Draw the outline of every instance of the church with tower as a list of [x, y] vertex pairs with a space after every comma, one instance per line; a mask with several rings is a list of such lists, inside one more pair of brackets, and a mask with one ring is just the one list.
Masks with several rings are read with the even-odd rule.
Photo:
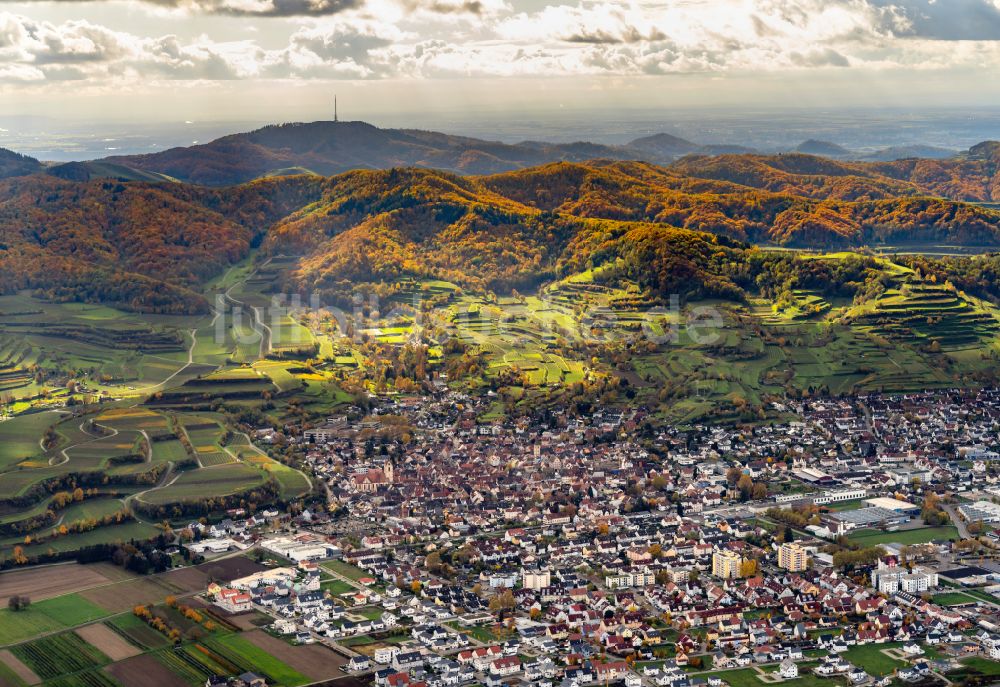
[[370, 468], [362, 472], [353, 474], [354, 486], [357, 491], [370, 493], [377, 492], [380, 487], [387, 486], [393, 484], [394, 478], [394, 469], [391, 461], [387, 460], [380, 468]]

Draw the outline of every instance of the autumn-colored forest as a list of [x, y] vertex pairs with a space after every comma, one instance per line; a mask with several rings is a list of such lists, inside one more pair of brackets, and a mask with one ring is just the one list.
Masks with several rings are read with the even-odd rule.
[[[387, 292], [405, 276], [446, 279], [473, 290], [529, 289], [545, 281], [603, 265], [604, 279], [627, 278], [657, 292], [738, 297], [755, 276], [753, 244], [822, 248], [858, 247], [875, 243], [941, 243], [1000, 247], [1000, 212], [972, 202], [1000, 198], [999, 144], [980, 144], [962, 159], [848, 163], [800, 154], [689, 156], [668, 167], [629, 161], [562, 162], [478, 178], [419, 168], [354, 171], [331, 177], [312, 175], [275, 176], [221, 189], [181, 183], [128, 182], [106, 179], [77, 182], [37, 173], [0, 181], [0, 292], [30, 289], [50, 299], [102, 302], [133, 310], [172, 313], [207, 312], [202, 284], [259, 247], [262, 255], [296, 255], [302, 259], [286, 279], [287, 288], [344, 300], [361, 287], [375, 283]], [[970, 288], [987, 289], [968, 269], [956, 267]]]

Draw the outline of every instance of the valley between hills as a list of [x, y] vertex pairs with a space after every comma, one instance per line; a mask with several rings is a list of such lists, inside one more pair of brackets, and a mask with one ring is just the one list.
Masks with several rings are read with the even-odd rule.
[[[983, 143], [957, 158], [854, 162], [802, 154], [686, 154], [665, 164], [606, 158], [551, 162], [479, 176], [419, 166], [359, 169], [322, 177], [307, 166], [330, 152], [266, 147], [275, 130], [199, 150], [78, 164], [75, 179], [19, 156], [8, 156], [0, 194], [0, 395], [6, 420], [0, 428], [0, 546], [5, 558], [49, 556], [161, 532], [162, 522], [205, 516], [248, 503], [300, 503], [323, 497], [293, 445], [256, 445], [246, 430], [266, 426], [306, 427], [348, 410], [363, 415], [377, 399], [405, 399], [446, 388], [487, 402], [478, 422], [543, 416], [554, 411], [584, 414], [596, 406], [643, 408], [651, 424], [754, 424], [789, 418], [791, 402], [815, 397], [995, 385], [1000, 349], [1000, 181], [1000, 143]], [[414, 429], [402, 420], [380, 432], [403, 442]], [[237, 168], [251, 158], [281, 168]], [[428, 161], [396, 151], [391, 160]]]

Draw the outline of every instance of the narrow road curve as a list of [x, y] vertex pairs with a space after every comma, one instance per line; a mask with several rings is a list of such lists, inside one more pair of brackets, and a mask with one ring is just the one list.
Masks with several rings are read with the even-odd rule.
[[152, 448], [152, 441], [149, 436], [146, 430], [138, 430], [140, 434], [144, 437], [146, 444], [146, 459], [145, 461], [147, 464], [152, 462], [152, 457], [153, 453]]
[[255, 306], [251, 308], [254, 316], [253, 320], [260, 329], [257, 330], [261, 333], [261, 341], [259, 357], [264, 358], [271, 351], [272, 345], [272, 338], [273, 334], [271, 329], [264, 321], [260, 313], [260, 308]]
[[[113, 427], [107, 427], [103, 425], [97, 425], [111, 431], [109, 435], [99, 436], [93, 435], [84, 428], [85, 421], [82, 421], [79, 426], [80, 431], [94, 438], [61, 448], [56, 456], [52, 456], [49, 460], [49, 466], [58, 466], [69, 462], [70, 458], [66, 452], [75, 448], [103, 439], [111, 438], [118, 435], [119, 431]], [[61, 456], [61, 460], [57, 459]]]
[[191, 339], [191, 344], [188, 351], [188, 357], [187, 362], [168, 377], [159, 383], [136, 390], [138, 395], [148, 393], [156, 389], [163, 387], [193, 364], [193, 357], [195, 349], [197, 345], [197, 329], [192, 329], [187, 331]]
[[[275, 460], [266, 454], [263, 450], [256, 446], [245, 432], [238, 431], [234, 431], [235, 435], [244, 437], [249, 447], [255, 450], [261, 455], [266, 457], [271, 460]], [[308, 485], [308, 491], [311, 492], [314, 485], [312, 478], [305, 471], [297, 469], [282, 463], [286, 467], [299, 473], [306, 481]], [[238, 453], [236, 453], [227, 446], [222, 446], [223, 450], [237, 462], [245, 462], [239, 457]], [[330, 491], [329, 486], [324, 480], [322, 483], [326, 490], [328, 502], [332, 500], [332, 495]]]
[[[249, 312], [251, 316], [251, 327], [260, 337], [260, 344], [258, 353], [258, 357], [262, 359], [271, 351], [271, 329], [264, 322], [258, 307], [249, 306], [243, 301], [236, 299], [232, 294], [233, 289], [245, 283], [248, 279], [256, 274], [257, 270], [255, 269], [241, 281], [234, 284], [227, 289], [224, 294], [224, 298], [231, 303], [240, 307], [243, 312]], [[269, 259], [262, 264], [265, 265], [271, 261]]]
[[171, 461], [167, 463], [167, 468], [160, 480], [157, 484], [145, 490], [129, 495], [121, 501], [127, 508], [131, 502], [148, 493], [154, 491], [170, 486], [180, 477], [182, 472], [170, 479], [174, 470], [174, 463]]

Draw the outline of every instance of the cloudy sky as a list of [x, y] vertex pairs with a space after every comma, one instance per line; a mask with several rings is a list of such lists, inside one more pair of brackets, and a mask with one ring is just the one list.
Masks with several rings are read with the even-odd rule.
[[357, 118], [413, 110], [517, 112], [525, 110], [652, 107], [893, 105], [898, 106], [949, 104], [1000, 105], [1000, 0], [638, 0], [631, 2], [516, 0], [59, 0], [0, 2], [0, 115], [100, 116], [139, 120], [175, 117], [224, 120], [305, 119], [324, 116], [336, 91], [347, 114]]

